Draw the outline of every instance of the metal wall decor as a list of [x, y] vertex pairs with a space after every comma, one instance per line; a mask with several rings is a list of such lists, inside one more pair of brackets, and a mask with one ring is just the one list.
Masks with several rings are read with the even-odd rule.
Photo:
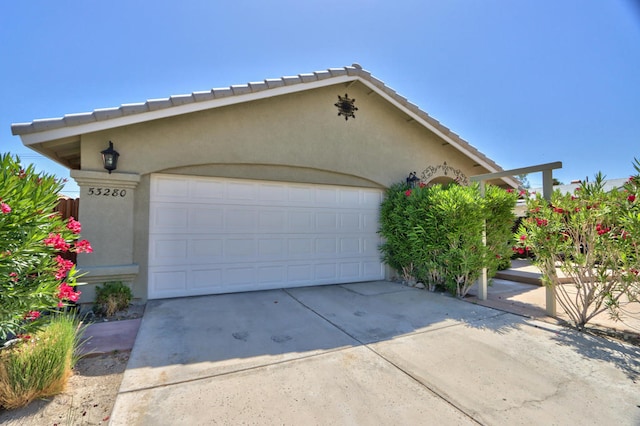
[[355, 99], [349, 99], [348, 94], [345, 93], [344, 98], [338, 95], [339, 101], [333, 105], [339, 109], [338, 116], [344, 116], [345, 122], [350, 117], [355, 118], [354, 112], [359, 109], [354, 105]]
[[434, 176], [447, 176], [451, 175], [454, 181], [461, 185], [468, 185], [468, 179], [466, 175], [459, 169], [455, 169], [447, 164], [446, 161], [443, 164], [435, 166], [429, 166], [423, 171], [421, 176], [421, 180], [428, 183]]

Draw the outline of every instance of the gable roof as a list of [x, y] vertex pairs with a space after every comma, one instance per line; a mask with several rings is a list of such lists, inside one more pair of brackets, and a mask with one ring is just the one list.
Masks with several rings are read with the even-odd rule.
[[[341, 68], [330, 68], [324, 71], [288, 76], [243, 84], [157, 99], [151, 99], [141, 103], [125, 104], [118, 107], [98, 109], [91, 112], [70, 114], [57, 118], [39, 119], [25, 123], [15, 123], [11, 125], [12, 135], [19, 135], [24, 145], [69, 168], [80, 168], [80, 135], [87, 133], [199, 111], [291, 93], [343, 83], [360, 82], [404, 112], [419, 123], [439, 136], [453, 147], [472, 159], [490, 172], [500, 172], [502, 168], [448, 128], [436, 120], [357, 64]], [[517, 187], [517, 181], [505, 177], [504, 182]]]

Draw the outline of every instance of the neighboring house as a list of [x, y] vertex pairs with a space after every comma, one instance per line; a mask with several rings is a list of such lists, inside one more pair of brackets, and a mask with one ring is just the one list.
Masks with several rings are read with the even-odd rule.
[[[131, 283], [136, 298], [160, 298], [385, 279], [389, 273], [379, 259], [378, 211], [385, 189], [416, 171], [423, 181], [459, 180], [464, 183], [469, 176], [503, 170], [498, 165], [356, 64], [352, 66], [177, 96], [79, 114], [12, 125], [13, 134], [19, 135], [26, 146], [71, 169], [71, 175], [81, 189], [80, 219], [84, 237], [92, 243], [94, 254], [77, 256], [80, 269], [87, 272], [83, 280], [93, 284], [116, 280]], [[101, 153], [112, 141], [120, 155], [116, 170], [109, 174], [103, 167]], [[516, 188], [519, 182], [506, 177], [493, 183]], [[93, 285], [83, 289], [83, 302], [94, 298]]]

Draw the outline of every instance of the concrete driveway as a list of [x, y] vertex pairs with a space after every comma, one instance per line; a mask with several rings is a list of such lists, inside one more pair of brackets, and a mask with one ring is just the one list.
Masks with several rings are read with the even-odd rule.
[[149, 301], [111, 417], [111, 425], [206, 425], [210, 424], [355, 425], [454, 425], [475, 424], [498, 425], [530, 424], [559, 425], [640, 425], [640, 349], [451, 298], [386, 282], [365, 283]]

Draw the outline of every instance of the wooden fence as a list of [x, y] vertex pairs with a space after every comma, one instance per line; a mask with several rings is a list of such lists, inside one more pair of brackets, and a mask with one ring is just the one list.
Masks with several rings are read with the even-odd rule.
[[[63, 219], [68, 219], [70, 216], [77, 220], [78, 219], [78, 215], [80, 199], [65, 198], [62, 197], [58, 199], [58, 203], [54, 210], [55, 212], [59, 212]], [[67, 252], [65, 253], [61, 253], [61, 256], [65, 259], [70, 260], [75, 263], [77, 263], [77, 254], [74, 252]]]
[[71, 198], [59, 198], [58, 203], [54, 210], [55, 211], [60, 213], [63, 219], [69, 219], [67, 218], [72, 217], [78, 221], [78, 214], [80, 198], [73, 199]]

